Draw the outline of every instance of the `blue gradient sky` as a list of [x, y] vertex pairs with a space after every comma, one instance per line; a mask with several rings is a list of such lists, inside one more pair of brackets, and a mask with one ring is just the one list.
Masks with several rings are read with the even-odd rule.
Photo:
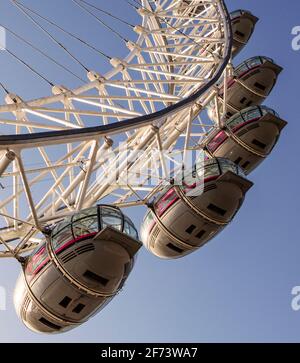
[[[181, 260], [171, 261], [159, 260], [144, 250], [140, 254], [135, 268], [123, 292], [98, 315], [86, 324], [69, 333], [57, 336], [45, 336], [32, 333], [24, 327], [15, 314], [12, 302], [13, 288], [20, 268], [14, 260], [0, 260], [0, 284], [8, 290], [7, 311], [0, 313], [0, 342], [197, 342], [268, 341], [300, 342], [300, 312], [294, 312], [291, 308], [291, 290], [296, 285], [300, 285], [300, 240], [297, 227], [300, 210], [299, 185], [300, 170], [297, 147], [300, 133], [300, 68], [300, 53], [291, 49], [291, 29], [300, 23], [300, 2], [296, 0], [286, 1], [285, 5], [279, 0], [226, 0], [231, 11], [242, 7], [251, 11], [260, 18], [254, 35], [246, 49], [241, 53], [235, 63], [254, 55], [265, 55], [273, 58], [285, 68], [276, 87], [266, 103], [280, 113], [289, 123], [275, 151], [249, 178], [256, 183], [247, 196], [246, 202], [234, 221], [224, 232], [196, 253]], [[113, 55], [122, 56], [127, 52], [121, 43], [73, 6], [71, 0], [23, 0], [27, 4], [32, 6], [85, 37], [90, 37], [95, 45]], [[0, 56], [0, 80], [12, 91], [28, 99], [50, 92], [48, 87], [1, 51]], [[8, 0], [0, 0], [0, 22], [27, 36], [32, 36], [37, 44], [43, 44], [51, 54], [68, 64], [68, 59], [40, 34], [12, 8]], [[38, 57], [9, 37], [7, 46], [16, 51], [46, 74], [56, 83], [76, 86], [78, 82]], [[98, 3], [135, 23], [139, 20], [123, 0], [91, 0], [94, 4]], [[104, 72], [109, 66], [100, 58], [72, 43], [72, 47], [90, 67]], [[139, 226], [143, 211], [139, 209], [127, 211]], [[69, 63], [73, 70], [80, 73], [81, 69]], [[120, 31], [132, 36], [124, 26]]]

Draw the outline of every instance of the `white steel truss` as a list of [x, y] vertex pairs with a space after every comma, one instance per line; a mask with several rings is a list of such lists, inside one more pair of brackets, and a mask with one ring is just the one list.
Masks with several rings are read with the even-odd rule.
[[[142, 19], [142, 25], [136, 26], [137, 40], [128, 42], [129, 55], [124, 59], [111, 59], [112, 70], [103, 75], [93, 71], [88, 73], [88, 82], [78, 89], [70, 90], [63, 86], [53, 86], [53, 96], [27, 101], [14, 94], [6, 95], [6, 105], [0, 106], [0, 227], [1, 257], [17, 256], [32, 249], [40, 242], [44, 227], [68, 215], [101, 202], [114, 204], [121, 207], [145, 205], [160, 187], [159, 182], [169, 178], [168, 164], [177, 165], [176, 153], [182, 153], [185, 159], [189, 150], [199, 150], [209, 133], [222, 125], [223, 117], [226, 113], [226, 89], [224, 93], [224, 106], [218, 105], [216, 83], [222, 75], [225, 80], [230, 69], [231, 44], [232, 38], [230, 20], [223, 0], [193, 0], [189, 2], [182, 0], [142, 0], [138, 11]], [[202, 112], [210, 101], [217, 104], [217, 123], [212, 121]], [[156, 185], [149, 183], [150, 179], [157, 181]]]

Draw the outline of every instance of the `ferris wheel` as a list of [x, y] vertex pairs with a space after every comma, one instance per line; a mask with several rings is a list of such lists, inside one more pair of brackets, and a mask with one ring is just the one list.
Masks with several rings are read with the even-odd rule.
[[[34, 26], [84, 69], [87, 80], [77, 89], [55, 84], [16, 54], [7, 49], [8, 54], [51, 86], [52, 95], [27, 101], [0, 83], [5, 93], [5, 104], [0, 107], [0, 187], [2, 191], [0, 202], [0, 257], [16, 258], [22, 264], [22, 273], [16, 286], [15, 305], [21, 319], [32, 330], [49, 333], [66, 331], [83, 323], [106, 305], [122, 288], [133, 267], [137, 252], [143, 244], [151, 252], [161, 258], [180, 258], [199, 249], [230, 223], [241, 206], [252, 183], [247, 177], [271, 152], [286, 124], [276, 111], [262, 105], [274, 86], [282, 68], [267, 56], [252, 57], [234, 69], [232, 60], [249, 41], [258, 19], [248, 11], [240, 10], [229, 14], [223, 0], [124, 0], [140, 15], [141, 25], [133, 25], [89, 1], [71, 0], [75, 6], [120, 38], [129, 50], [124, 59], [111, 57], [88, 42], [20, 1], [11, 1], [12, 5]], [[91, 70], [46, 28], [45, 24], [55, 28], [104, 56], [112, 66], [104, 75], [100, 70]], [[121, 211], [124, 207], [145, 206], [145, 217], [139, 234], [132, 221]], [[103, 13], [131, 27], [137, 38], [129, 40], [100, 17]], [[37, 48], [34, 44], [6, 28], [16, 37], [49, 59], [49, 55]], [[59, 66], [72, 73], [68, 68], [51, 58]]]

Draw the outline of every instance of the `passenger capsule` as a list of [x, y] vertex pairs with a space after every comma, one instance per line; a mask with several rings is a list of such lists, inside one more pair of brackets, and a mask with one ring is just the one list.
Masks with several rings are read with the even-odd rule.
[[[233, 41], [232, 56], [234, 57], [243, 49], [250, 39], [254, 31], [256, 23], [259, 19], [250, 12], [246, 10], [239, 9], [231, 13], [230, 14], [233, 36]], [[195, 16], [201, 14], [205, 9], [205, 5], [199, 5], [197, 6], [192, 4], [192, 0], [183, 0], [180, 6], [176, 12], [180, 16]], [[206, 13], [203, 17], [207, 17]]]
[[211, 239], [219, 232], [232, 220], [242, 204], [246, 193], [253, 183], [246, 179], [241, 168], [228, 160], [220, 158], [213, 158], [197, 164], [194, 170], [186, 175], [181, 186], [172, 185], [165, 188], [154, 200], [144, 219], [141, 230], [141, 238], [146, 248], [155, 255], [162, 258], [171, 259], [182, 257], [193, 252]]
[[[263, 57], [258, 56], [247, 60], [238, 66], [234, 71], [234, 78], [229, 79], [227, 87], [227, 118], [231, 117], [236, 113], [247, 107], [260, 105], [271, 92], [276, 83], [278, 76], [281, 72], [282, 68], [276, 64], [271, 58]], [[215, 103], [211, 103], [208, 107], [208, 113], [210, 118], [215, 121], [217, 120], [215, 108]], [[223, 102], [223, 94], [224, 88], [222, 83], [219, 87], [219, 101], [221, 105]]]
[[230, 14], [232, 23], [233, 41], [232, 56], [234, 57], [243, 49], [250, 39], [254, 31], [256, 23], [259, 19], [250, 12], [246, 10], [236, 10]]
[[138, 240], [138, 234], [132, 222], [116, 207], [100, 205], [96, 207], [84, 210], [72, 216], [57, 224], [46, 239], [46, 241], [33, 252], [25, 262], [24, 271], [19, 278], [15, 291], [14, 300], [16, 311], [27, 327], [36, 332], [49, 333], [57, 333], [69, 330], [85, 322], [105, 306], [122, 288], [133, 267], [134, 257], [142, 244]]
[[242, 112], [236, 114], [227, 121], [224, 130], [216, 131], [210, 138], [206, 146], [206, 148], [211, 155], [217, 157], [223, 157], [228, 159], [241, 166], [247, 175], [252, 171], [269, 155], [279, 139], [282, 129], [286, 126], [287, 122], [281, 119], [275, 111], [265, 106], [254, 106], [243, 110]]

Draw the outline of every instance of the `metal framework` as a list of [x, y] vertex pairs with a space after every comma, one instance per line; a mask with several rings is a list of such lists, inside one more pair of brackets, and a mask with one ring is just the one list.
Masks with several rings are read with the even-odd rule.
[[[1, 191], [0, 208], [0, 240], [2, 247], [0, 257], [17, 257], [35, 247], [43, 237], [41, 233], [45, 226], [79, 210], [94, 205], [100, 201], [124, 207], [145, 205], [160, 188], [159, 182], [169, 178], [167, 164], [178, 165], [175, 150], [179, 150], [185, 160], [188, 150], [200, 150], [209, 132], [222, 126], [223, 117], [226, 113], [226, 85], [222, 106], [218, 101], [217, 81], [224, 76], [224, 85], [231, 69], [230, 65], [232, 41], [230, 18], [223, 0], [193, 0], [189, 3], [183, 0], [141, 0], [138, 11], [143, 24], [134, 28], [138, 36], [136, 41], [127, 41], [129, 53], [125, 59], [111, 59], [112, 70], [103, 75], [93, 71], [88, 73], [88, 82], [78, 89], [70, 90], [62, 86], [53, 86], [52, 96], [29, 101], [25, 101], [15, 94], [7, 94], [6, 105], [0, 106], [0, 184]], [[203, 111], [209, 102], [215, 102], [217, 110], [217, 122], [210, 121]], [[149, 184], [150, 178], [159, 181], [156, 185]]]

